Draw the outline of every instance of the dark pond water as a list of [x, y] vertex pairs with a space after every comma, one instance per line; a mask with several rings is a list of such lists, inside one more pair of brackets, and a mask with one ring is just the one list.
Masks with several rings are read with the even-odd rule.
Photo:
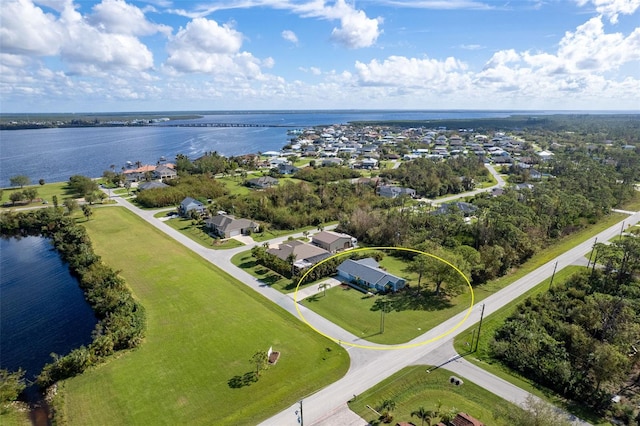
[[[26, 371], [25, 379], [32, 380], [38, 375], [44, 365], [51, 361], [50, 353], [66, 354], [74, 348], [91, 343], [91, 334], [97, 321], [90, 306], [85, 301], [81, 290], [75, 277], [70, 274], [68, 267], [53, 248], [49, 240], [41, 237], [28, 237], [24, 238], [0, 238], [0, 368], [16, 371], [19, 367]], [[27, 396], [31, 399], [37, 397], [37, 389], [31, 386]]]

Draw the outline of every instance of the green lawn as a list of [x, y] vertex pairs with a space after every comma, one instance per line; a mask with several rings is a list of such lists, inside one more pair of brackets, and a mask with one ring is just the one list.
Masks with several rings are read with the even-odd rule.
[[[361, 292], [350, 287], [342, 285], [327, 290], [326, 295], [318, 294], [303, 300], [302, 304], [355, 335], [374, 343], [387, 344], [397, 344], [404, 343], [424, 333], [454, 315], [468, 308], [470, 303], [470, 295], [468, 291], [449, 302], [431, 297], [420, 299], [409, 293], [400, 293], [388, 296], [368, 296]], [[384, 316], [384, 330], [381, 324], [383, 315], [380, 308], [382, 303], [388, 303]]]
[[[147, 337], [138, 349], [120, 355], [80, 376], [63, 382], [58, 391], [57, 403], [62, 422], [72, 425], [110, 424], [143, 425], [155, 424], [226, 425], [253, 425], [282, 410], [302, 397], [335, 381], [346, 373], [349, 363], [348, 355], [342, 348], [316, 333], [286, 312], [270, 302], [124, 209], [97, 209], [92, 220], [85, 223], [97, 253], [126, 279], [134, 294], [147, 310]], [[279, 362], [265, 371], [257, 382], [248, 382], [242, 378], [250, 376], [254, 366], [249, 360], [256, 351], [270, 348], [282, 352]]]
[[[247, 187], [242, 184], [244, 179], [241, 176], [233, 177], [228, 176], [226, 177], [217, 178], [218, 181], [222, 182], [230, 194], [245, 195], [251, 192], [251, 189]], [[252, 177], [250, 174], [246, 179], [251, 179]]]
[[[41, 185], [37, 184], [26, 186], [23, 188], [4, 188], [0, 205], [3, 207], [5, 202], [9, 203], [7, 207], [14, 208], [10, 204], [10, 194], [17, 191], [21, 191], [28, 188], [35, 188], [38, 193], [38, 197], [52, 205], [53, 203], [53, 196], [56, 195], [59, 201], [59, 205], [62, 205], [63, 200], [74, 195], [69, 192], [67, 182], [47, 183], [45, 185]], [[39, 206], [44, 203], [41, 201], [34, 201], [33, 203], [27, 204], [20, 204], [14, 207], [26, 207]]]
[[3, 409], [0, 408], [0, 425], [5, 426], [28, 426], [33, 425], [29, 418], [29, 413], [26, 409], [23, 411], [13, 406], [8, 407], [6, 412], [3, 412]]
[[[164, 223], [177, 230], [194, 241], [205, 247], [215, 249], [229, 249], [243, 246], [243, 243], [234, 239], [220, 240], [209, 235], [205, 225], [194, 225], [193, 220], [179, 217], [178, 217], [165, 221]], [[162, 216], [166, 216], [166, 212], [159, 215]]]
[[[377, 424], [379, 416], [366, 406], [379, 411], [381, 403], [386, 400], [393, 400], [397, 406], [390, 412], [393, 416], [393, 425], [397, 422], [412, 422], [417, 425], [421, 424], [420, 419], [411, 416], [411, 412], [423, 407], [427, 410], [436, 410], [441, 402], [440, 413], [451, 411], [468, 413], [487, 425], [508, 426], [502, 419], [494, 419], [493, 408], [498, 407], [510, 407], [517, 409], [514, 405], [485, 390], [479, 386], [459, 376], [465, 382], [460, 386], [456, 386], [449, 383], [450, 371], [440, 368], [426, 374], [427, 365], [406, 367], [349, 402], [349, 408], [371, 424]], [[437, 417], [431, 420], [431, 424], [435, 424], [441, 419]]]
[[291, 293], [295, 288], [292, 280], [282, 276], [263, 266], [256, 263], [252, 255], [250, 250], [242, 252], [232, 257], [231, 261], [234, 265], [239, 267], [269, 286], [283, 293]]

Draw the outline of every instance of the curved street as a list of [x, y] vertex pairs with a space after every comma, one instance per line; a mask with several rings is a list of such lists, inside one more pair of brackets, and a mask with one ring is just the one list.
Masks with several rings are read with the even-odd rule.
[[[477, 305], [473, 307], [466, 323], [445, 337], [439, 338], [461, 321], [467, 311], [460, 313], [408, 343], [430, 342], [407, 349], [395, 349], [391, 346], [377, 345], [363, 340], [298, 304], [300, 310], [311, 325], [336, 341], [344, 344], [351, 358], [350, 368], [344, 377], [314, 394], [303, 397], [304, 421], [307, 425], [366, 425], [365, 421], [349, 410], [346, 404], [353, 396], [361, 393], [408, 365], [446, 365], [447, 369], [459, 374], [501, 397], [517, 404], [522, 404], [530, 394], [521, 389], [477, 367], [458, 356], [453, 347], [453, 339], [460, 332], [479, 321], [481, 307]], [[287, 311], [299, 319], [295, 303], [291, 295], [286, 295], [263, 284], [254, 277], [232, 264], [230, 259], [236, 254], [250, 249], [252, 245], [226, 250], [207, 249], [153, 216], [157, 211], [142, 210], [121, 197], [113, 197], [117, 204], [131, 211], [149, 223]], [[487, 316], [504, 306], [539, 283], [552, 275], [556, 261], [558, 271], [584, 257], [591, 250], [593, 239], [578, 245], [482, 301]], [[298, 425], [298, 420], [295, 412], [300, 408], [298, 402], [261, 424], [277, 426]], [[640, 212], [635, 212], [622, 221], [597, 235], [598, 241], [606, 241], [619, 234], [623, 226], [632, 226], [640, 221]], [[498, 182], [497, 188], [503, 186], [505, 182], [492, 167], [488, 167]], [[471, 195], [472, 193], [465, 193], [437, 201], [446, 201]], [[377, 347], [367, 349], [345, 345], [350, 343]], [[285, 241], [290, 235], [268, 241], [272, 244]], [[474, 192], [488, 191], [493, 188], [485, 188]]]

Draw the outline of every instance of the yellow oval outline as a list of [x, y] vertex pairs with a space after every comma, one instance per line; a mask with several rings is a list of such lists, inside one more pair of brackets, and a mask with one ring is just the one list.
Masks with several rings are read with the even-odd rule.
[[[464, 324], [471, 313], [475, 300], [473, 289], [469, 280], [460, 269], [446, 260], [435, 255], [415, 249], [404, 247], [362, 247], [335, 254], [312, 266], [299, 280], [293, 295], [294, 304], [297, 312], [302, 321], [319, 334], [335, 342], [349, 346], [365, 349], [386, 350], [407, 349], [425, 345], [440, 339], [450, 334]], [[389, 345], [374, 346], [357, 344], [344, 341], [325, 334], [309, 323], [300, 310], [297, 298], [297, 294], [302, 281], [314, 268], [331, 259], [352, 253], [362, 251], [369, 251], [372, 250], [400, 250], [412, 252], [425, 255], [436, 259], [446, 264], [451, 267], [463, 277], [469, 288], [471, 293], [471, 303], [464, 317], [451, 329], [433, 338], [424, 341], [411, 344]]]

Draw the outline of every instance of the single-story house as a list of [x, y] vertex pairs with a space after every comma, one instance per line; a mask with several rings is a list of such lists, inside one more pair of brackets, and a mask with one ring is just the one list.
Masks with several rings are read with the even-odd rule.
[[322, 161], [321, 165], [324, 166], [338, 166], [342, 164], [343, 160], [339, 158], [335, 157], [331, 157], [327, 158], [324, 158]]
[[294, 266], [299, 269], [305, 268], [313, 265], [331, 256], [329, 252], [317, 246], [297, 240], [282, 242], [277, 248], [271, 248], [267, 250], [267, 253], [274, 255], [283, 260], [288, 261], [292, 253], [295, 257]]
[[379, 267], [378, 262], [371, 258], [357, 260], [347, 259], [337, 267], [337, 271], [338, 277], [348, 282], [371, 289], [382, 291], [391, 291], [395, 292], [402, 288], [406, 285], [406, 280], [397, 276], [390, 274]]
[[279, 164], [277, 167], [278, 174], [279, 173], [283, 175], [291, 175], [296, 173], [299, 169], [296, 167], [290, 164]]
[[274, 186], [278, 184], [279, 180], [269, 176], [262, 176], [262, 177], [250, 179], [247, 182], [248, 186], [255, 188], [261, 189], [265, 189]]
[[151, 182], [146, 182], [142, 183], [137, 186], [138, 191], [141, 191], [149, 189], [164, 188], [170, 186], [162, 182], [156, 181], [149, 181]]
[[201, 214], [205, 212], [206, 209], [203, 203], [190, 197], [186, 197], [180, 204], [178, 208], [179, 213], [183, 216], [187, 216], [190, 211], [194, 210]]
[[206, 226], [213, 230], [215, 234], [223, 238], [228, 238], [239, 235], [245, 235], [259, 231], [259, 224], [248, 219], [236, 219], [234, 216], [221, 213], [205, 221]]
[[384, 197], [391, 198], [396, 198], [401, 195], [407, 195], [413, 198], [416, 197], [416, 193], [415, 189], [396, 186], [382, 185], [377, 188], [377, 194]]
[[442, 204], [439, 208], [433, 211], [432, 214], [437, 215], [452, 213], [455, 211], [462, 213], [466, 217], [471, 215], [479, 208], [472, 204], [464, 202], [451, 202]]
[[331, 253], [333, 253], [351, 248], [357, 246], [357, 239], [349, 235], [332, 231], [322, 231], [312, 236], [311, 243]]

